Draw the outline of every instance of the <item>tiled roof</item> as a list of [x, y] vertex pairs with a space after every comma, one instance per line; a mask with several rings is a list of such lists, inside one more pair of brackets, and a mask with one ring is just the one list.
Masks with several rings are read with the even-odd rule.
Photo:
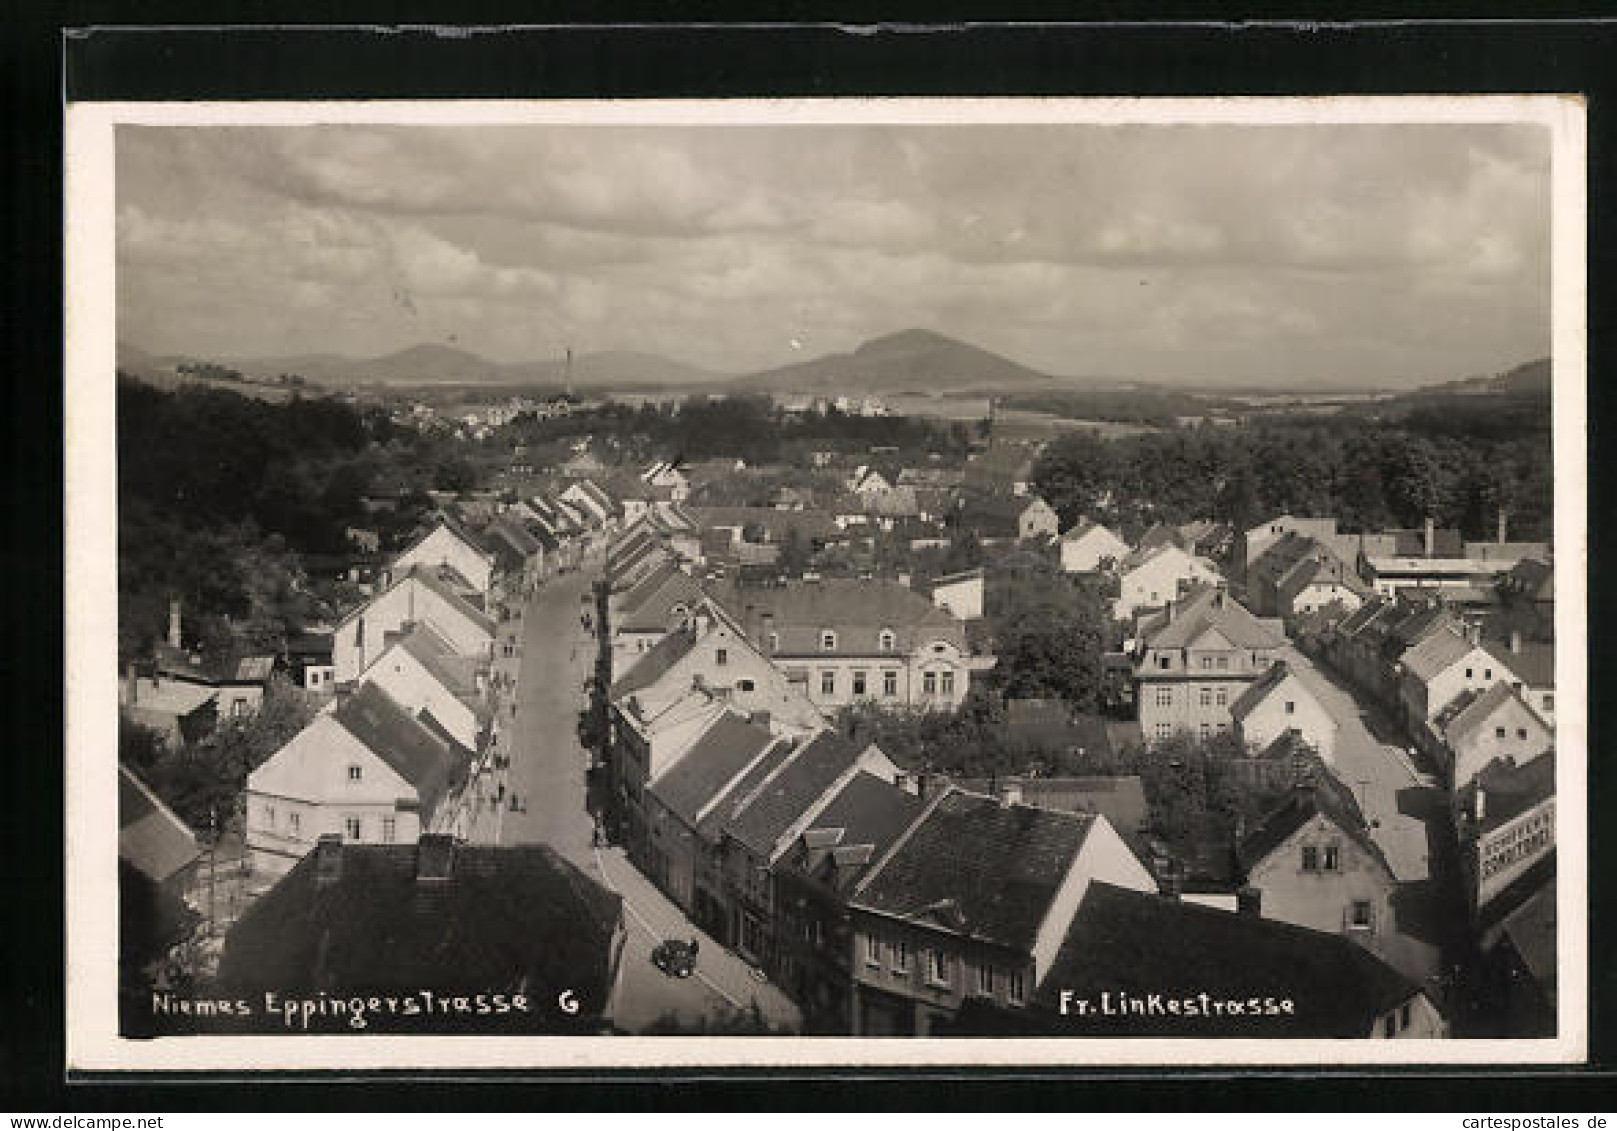
[[194, 832], [126, 765], [120, 762], [118, 799], [119, 811], [118, 854], [156, 883], [163, 883], [196, 861], [201, 854]]
[[721, 802], [724, 832], [761, 857], [771, 857], [789, 828], [843, 776], [854, 766], [862, 751], [833, 732], [826, 731], [793, 748], [790, 757], [773, 773], [750, 787], [745, 783], [732, 796]]
[[[863, 770], [854, 776], [821, 811], [804, 834], [807, 851], [804, 857], [789, 865], [809, 874], [823, 874], [836, 889], [845, 891], [918, 817], [925, 805], [920, 798]], [[856, 855], [850, 850], [869, 849]]]
[[1148, 806], [1141, 779], [1136, 775], [1116, 776], [1074, 776], [1003, 779], [971, 778], [957, 780], [958, 786], [968, 791], [986, 794], [1013, 781], [1018, 784], [1023, 804], [1073, 813], [1097, 813], [1105, 817], [1117, 833], [1126, 837], [1144, 826], [1148, 815]]
[[464, 749], [448, 744], [412, 716], [378, 685], [365, 683], [335, 707], [334, 720], [417, 790], [423, 827], [428, 824], [442, 795], [465, 780], [470, 754]]
[[1458, 631], [1449, 628], [1430, 635], [1406, 651], [1400, 659], [1410, 675], [1422, 682], [1428, 682], [1471, 653], [1476, 647]]
[[[305, 994], [329, 990], [342, 997], [392, 992], [525, 993], [539, 1008], [516, 1022], [544, 1029], [594, 1030], [615, 978], [615, 938], [621, 926], [622, 901], [546, 846], [499, 847], [443, 844], [436, 838], [423, 845], [325, 844], [305, 856], [277, 885], [253, 904], [231, 930], [221, 961], [218, 981], [232, 992]], [[446, 879], [417, 879], [418, 852], [441, 847], [451, 862]], [[423, 1028], [475, 1029], [477, 1017], [423, 1018]], [[584, 1008], [569, 1016], [551, 1006], [569, 988]], [[385, 1030], [392, 1024], [384, 1011], [372, 1014], [372, 1029]], [[321, 864], [335, 862], [337, 875], [323, 879]]]
[[1396, 876], [1381, 850], [1371, 837], [1362, 817], [1350, 797], [1345, 797], [1333, 785], [1317, 784], [1311, 788], [1295, 788], [1237, 845], [1237, 855], [1243, 870], [1249, 873], [1254, 866], [1269, 856], [1316, 816], [1325, 816], [1382, 867], [1389, 879]]
[[1216, 630], [1238, 648], [1269, 649], [1282, 647], [1285, 642], [1236, 600], [1219, 588], [1205, 587], [1178, 601], [1174, 607], [1172, 619], [1159, 618], [1156, 626], [1143, 636], [1145, 647], [1159, 649], [1186, 648], [1209, 629]]
[[1162, 523], [1156, 523], [1145, 531], [1138, 540], [1137, 549], [1142, 553], [1162, 547], [1171, 546], [1186, 550], [1190, 549], [1178, 529]]
[[1449, 717], [1440, 716], [1442, 729], [1450, 747], [1458, 747], [1475, 731], [1486, 725], [1500, 708], [1513, 699], [1519, 702], [1529, 714], [1535, 714], [1508, 682], [1502, 680], [1496, 682], [1484, 691], [1464, 693]]
[[[1184, 1037], [1235, 1036], [1278, 1038], [1355, 1038], [1368, 1036], [1378, 1017], [1418, 994], [1418, 986], [1360, 946], [1343, 937], [1255, 916], [1242, 915], [1096, 882], [1090, 884], [1048, 973], [1040, 978], [1028, 1019], [1010, 1024], [1059, 1026], [1063, 1034]], [[1062, 990], [1099, 1003], [1102, 991], [1148, 997], [1230, 1000], [1270, 997], [1293, 1001], [1295, 1011], [1274, 1016], [1233, 1016], [1215, 1013], [1164, 1015], [1058, 1016]]]
[[613, 623], [614, 629], [629, 632], [665, 631], [670, 628], [670, 612], [674, 605], [682, 604], [688, 609], [694, 609], [706, 597], [701, 584], [670, 561], [632, 590]]
[[417, 626], [399, 644], [441, 684], [459, 698], [476, 698], [479, 693], [477, 677], [481, 664], [477, 657], [460, 655], [440, 637], [425, 626]]
[[1543, 991], [1547, 1000], [1555, 1001], [1558, 964], [1557, 908], [1556, 887], [1553, 881], [1539, 887], [1536, 892], [1513, 909], [1500, 923], [1499, 937], [1509, 940], [1523, 964]]
[[254, 655], [235, 652], [226, 655], [210, 656], [175, 648], [165, 642], [159, 642], [154, 648], [155, 665], [158, 672], [179, 679], [216, 685], [228, 683], [261, 683], [269, 679], [273, 672], [275, 659], [272, 655]]
[[671, 811], [692, 828], [697, 825], [699, 814], [777, 739], [767, 728], [751, 722], [745, 717], [726, 711], [719, 716], [677, 761], [649, 785], [650, 790]]
[[1542, 641], [1521, 641], [1518, 651], [1512, 651], [1508, 642], [1497, 639], [1490, 639], [1483, 642], [1484, 650], [1503, 664], [1529, 688], [1553, 687], [1555, 683], [1554, 670], [1554, 644]]
[[[962, 623], [913, 590], [894, 581], [829, 578], [769, 588], [738, 587], [732, 583], [714, 589], [713, 595], [736, 620], [745, 621], [747, 605], [754, 606], [755, 615], [772, 614], [779, 639], [776, 655], [880, 655], [880, 631], [891, 628], [895, 635], [895, 659], [933, 640], [945, 641], [964, 651], [968, 645]], [[822, 651], [820, 634], [827, 629], [836, 633], [836, 648]]]
[[[1249, 685], [1230, 706], [1231, 718], [1238, 722], [1242, 721], [1254, 710], [1293, 673], [1285, 661], [1277, 661], [1258, 679]], [[1299, 679], [1304, 694], [1313, 699], [1312, 691]]]
[[1555, 795], [1555, 753], [1552, 748], [1520, 766], [1502, 758], [1496, 758], [1478, 772], [1474, 779], [1459, 792], [1457, 809], [1463, 814], [1475, 814], [1475, 795], [1480, 788], [1484, 794], [1484, 815], [1480, 825], [1471, 817], [1462, 818], [1461, 835], [1488, 832], [1503, 825]]
[[696, 644], [696, 636], [693, 629], [686, 627], [671, 631], [659, 640], [635, 662], [634, 666], [611, 685], [609, 696], [614, 702], [634, 694], [656, 683], [672, 668], [689, 654]]
[[1032, 946], [1039, 928], [1096, 818], [1027, 806], [1003, 806], [996, 800], [950, 789], [940, 795], [904, 839], [859, 882], [851, 901], [857, 907], [908, 921], [933, 913], [965, 935], [1026, 952]]

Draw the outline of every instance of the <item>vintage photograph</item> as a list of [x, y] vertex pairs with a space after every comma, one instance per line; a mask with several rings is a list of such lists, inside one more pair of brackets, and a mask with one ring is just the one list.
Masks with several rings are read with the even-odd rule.
[[245, 1038], [311, 1039], [363, 1060], [370, 1037], [423, 1066], [454, 1036], [459, 1064], [638, 1060], [703, 1062], [703, 1038], [726, 1038], [724, 1061], [1161, 1061], [1159, 1040], [1196, 1039], [1174, 1061], [1565, 1061], [1584, 1039], [1582, 108], [1558, 98], [1104, 104], [1064, 101], [627, 105], [75, 107], [69, 154], [70, 1031], [99, 1057], [200, 1068]]

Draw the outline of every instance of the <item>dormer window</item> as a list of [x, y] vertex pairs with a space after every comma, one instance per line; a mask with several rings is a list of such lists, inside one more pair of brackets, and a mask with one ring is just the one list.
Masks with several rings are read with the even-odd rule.
[[835, 651], [837, 647], [837, 634], [831, 630], [822, 630], [820, 634], [820, 647], [822, 651]]
[[350, 764], [347, 769], [347, 778], [350, 783], [358, 783], [362, 781], [362, 766], [355, 764]]

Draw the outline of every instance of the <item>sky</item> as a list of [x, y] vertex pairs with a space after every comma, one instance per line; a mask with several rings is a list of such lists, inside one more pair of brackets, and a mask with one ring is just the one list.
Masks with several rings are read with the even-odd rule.
[[147, 351], [229, 359], [332, 353], [363, 357], [436, 341], [509, 363], [605, 350], [643, 350], [723, 373], [744, 373], [856, 347], [863, 340], [912, 327], [939, 330], [1051, 374], [1224, 384], [1404, 385], [1500, 371], [1550, 352], [1550, 156], [1548, 132], [1531, 125], [1078, 125], [118, 127], [116, 146], [118, 338]]

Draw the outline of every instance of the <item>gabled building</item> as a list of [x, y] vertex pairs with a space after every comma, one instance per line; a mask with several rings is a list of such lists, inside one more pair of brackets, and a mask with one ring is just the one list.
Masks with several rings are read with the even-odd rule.
[[483, 609], [471, 603], [442, 578], [439, 568], [416, 568], [401, 576], [396, 576], [391, 586], [340, 621], [333, 635], [333, 660], [335, 680], [341, 685], [356, 680], [393, 641], [394, 635], [424, 624], [461, 656], [492, 657], [496, 623]]
[[[1235, 534], [1232, 566], [1235, 577], [1245, 581], [1248, 570], [1267, 549], [1285, 535], [1292, 534], [1307, 536], [1327, 545], [1340, 545], [1336, 519], [1327, 517], [1304, 517], [1282, 514]], [[1356, 558], [1356, 549], [1341, 554], [1345, 558]]]
[[[308, 1029], [316, 1033], [592, 1034], [610, 1031], [625, 933], [621, 899], [546, 846], [499, 847], [459, 844], [448, 836], [429, 835], [412, 844], [358, 844], [329, 835], [242, 916], [227, 938], [218, 974], [221, 992], [263, 1004], [268, 993], [291, 1005], [301, 999], [325, 1005]], [[288, 1019], [262, 1009], [248, 1031], [285, 1032]]]
[[1511, 682], [1516, 678], [1503, 659], [1481, 646], [1472, 630], [1447, 627], [1429, 635], [1402, 654], [1399, 660], [1399, 700], [1406, 724], [1414, 734], [1426, 730], [1425, 724], [1436, 717], [1464, 691], [1485, 691], [1497, 681]]
[[1267, 673], [1287, 643], [1276, 627], [1254, 616], [1221, 588], [1205, 588], [1168, 603], [1166, 609], [1142, 620], [1135, 652], [1134, 690], [1142, 736], [1147, 742], [1167, 738], [1182, 730], [1202, 738], [1229, 729], [1234, 721], [1230, 710], [1245, 690]]
[[951, 521], [958, 529], [972, 532], [985, 541], [1029, 541], [1055, 538], [1059, 532], [1060, 518], [1049, 505], [1036, 496], [978, 495], [967, 500]]
[[1155, 882], [1103, 817], [1008, 804], [1001, 799], [971, 795], [950, 787], [937, 794], [922, 813], [853, 886], [849, 901], [853, 919], [854, 1034], [859, 1036], [928, 1035], [953, 1017], [967, 1000], [979, 998], [1014, 1007], [1024, 1005], [1049, 973], [1086, 890], [1095, 880], [1154, 893]]
[[480, 537], [473, 534], [463, 523], [442, 515], [434, 526], [398, 555], [392, 563], [391, 572], [395, 579], [419, 568], [436, 572], [447, 579], [451, 570], [459, 583], [472, 592], [486, 594], [491, 586], [495, 569], [495, 555]]
[[1555, 879], [1552, 872], [1531, 895], [1483, 932], [1479, 943], [1482, 955], [1477, 978], [1477, 997], [1487, 1003], [1482, 1016], [1474, 1019], [1477, 1036], [1518, 1038], [1553, 1037], [1557, 1031], [1558, 940]]
[[1525, 765], [1554, 747], [1554, 732], [1527, 703], [1512, 685], [1501, 680], [1485, 690], [1465, 690], [1431, 724], [1441, 740], [1438, 749], [1452, 790], [1461, 790], [1486, 766], [1496, 761]]
[[405, 631], [361, 674], [360, 685], [376, 685], [413, 717], [452, 739], [458, 746], [470, 751], [482, 751], [488, 739], [493, 707], [488, 691], [488, 658], [462, 655], [429, 627], [419, 624]]
[[893, 581], [829, 578], [769, 587], [715, 586], [713, 595], [772, 662], [780, 667], [820, 709], [829, 710], [860, 701], [953, 710], [967, 695], [972, 672], [991, 665], [991, 661], [971, 654], [963, 622], [906, 586]]
[[698, 581], [672, 561], [664, 561], [661, 566], [648, 575], [635, 587], [609, 601], [609, 620], [611, 639], [612, 671], [615, 677], [625, 674], [641, 656], [652, 648], [663, 636], [684, 624], [707, 597]]
[[1334, 933], [1323, 933], [1285, 923], [1138, 892], [1103, 881], [1089, 885], [1050, 968], [1025, 1009], [1012, 1010], [971, 1002], [948, 1034], [959, 1036], [1359, 1039], [1429, 1039], [1447, 1037], [1449, 1026], [1434, 1001], [1419, 985], [1367, 951]]
[[980, 620], [984, 613], [985, 578], [983, 570], [979, 568], [936, 577], [932, 579], [928, 586], [933, 603], [941, 610], [962, 621]]
[[1504, 639], [1483, 637], [1482, 642], [1485, 649], [1509, 669], [1514, 677], [1513, 686], [1538, 715], [1553, 729], [1555, 724], [1555, 651], [1553, 639], [1526, 639], [1521, 631], [1513, 630]]
[[1392, 899], [1399, 882], [1352, 801], [1331, 783], [1300, 784], [1254, 828], [1237, 843], [1237, 858], [1246, 885], [1242, 893], [1266, 917], [1323, 932], [1341, 934], [1379, 955], [1395, 931]]
[[1176, 600], [1186, 591], [1197, 586], [1221, 584], [1222, 578], [1211, 565], [1191, 555], [1176, 545], [1165, 545], [1152, 549], [1134, 551], [1118, 564], [1119, 594], [1113, 604], [1113, 618], [1127, 621], [1141, 610], [1160, 608]]
[[443, 733], [412, 716], [378, 685], [368, 683], [326, 710], [248, 776], [245, 796], [246, 840], [254, 869], [275, 874], [287, 871], [327, 833], [352, 842], [389, 844], [414, 842], [422, 833], [453, 824], [447, 801], [465, 782], [472, 754]]
[[1331, 546], [1306, 535], [1286, 533], [1269, 545], [1259, 557], [1248, 564], [1246, 578], [1247, 592], [1255, 610], [1264, 615], [1286, 617], [1311, 612], [1334, 602], [1352, 612], [1370, 592], [1358, 578], [1353, 564], [1342, 559]]
[[1310, 747], [1328, 764], [1333, 762], [1339, 724], [1321, 703], [1305, 681], [1285, 661], [1278, 661], [1261, 677], [1246, 688], [1229, 708], [1237, 735], [1244, 744], [1255, 750], [1267, 749], [1280, 735], [1290, 732]]
[[1062, 571], [1072, 573], [1087, 573], [1099, 571], [1109, 565], [1116, 566], [1129, 556], [1131, 549], [1124, 540], [1105, 526], [1085, 518], [1062, 536], [1060, 543], [1060, 563]]
[[193, 887], [203, 853], [195, 834], [129, 766], [120, 761], [118, 791], [118, 856], [164, 891], [184, 899]]

